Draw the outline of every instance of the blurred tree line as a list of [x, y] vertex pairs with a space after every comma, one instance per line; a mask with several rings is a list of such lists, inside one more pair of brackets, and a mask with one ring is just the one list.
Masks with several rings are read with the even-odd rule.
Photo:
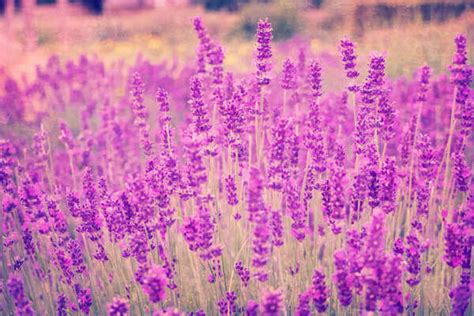
[[290, 38], [296, 34], [302, 26], [302, 21], [299, 15], [301, 10], [309, 7], [320, 8], [325, 0], [230, 0], [190, 0], [195, 4], [201, 5], [207, 10], [219, 11], [217, 10], [239, 11], [240, 21], [233, 33], [235, 35], [239, 34], [247, 38], [253, 38], [255, 35], [255, 31], [258, 21], [262, 16], [262, 11], [272, 22], [273, 34], [274, 40], [282, 40]]
[[[104, 0], [68, 0], [69, 3], [81, 3], [88, 8], [93, 12], [97, 13], [101, 13], [103, 9], [103, 4]], [[58, 2], [58, 0], [36, 0], [36, 4], [38, 5], [49, 4], [54, 4]], [[5, 9], [6, 0], [0, 0], [0, 13], [3, 13]], [[20, 9], [22, 6], [22, 1], [20, 0], [16, 0], [14, 1], [16, 10]]]
[[[216, 11], [221, 10], [236, 11], [242, 9], [246, 5], [251, 3], [264, 4], [269, 4], [274, 2], [278, 2], [278, 0], [208, 0], [190, 0], [191, 3], [201, 5], [207, 10]], [[92, 11], [97, 13], [101, 13], [103, 9], [103, 4], [105, 0], [67, 0], [71, 3], [81, 3]], [[318, 8], [322, 5], [324, 0], [303, 0], [306, 4]], [[48, 4], [53, 4], [57, 2], [57, 0], [36, 0], [37, 5]], [[5, 0], [0, 0], [0, 12], [3, 12], [5, 7]], [[15, 0], [15, 6], [17, 9], [21, 7], [21, 0]], [[302, 0], [294, 0], [288, 2], [302, 2]]]
[[[215, 11], [220, 10], [224, 10], [235, 11], [241, 9], [245, 5], [250, 3], [254, 3], [267, 4], [275, 1], [270, 0], [258, 0], [254, 1], [250, 0], [192, 0], [192, 3], [199, 4], [204, 6], [206, 10], [213, 10]], [[309, 0], [304, 2], [306, 2], [310, 5], [318, 8], [322, 6], [324, 0]], [[295, 2], [294, 0], [289, 2]]]

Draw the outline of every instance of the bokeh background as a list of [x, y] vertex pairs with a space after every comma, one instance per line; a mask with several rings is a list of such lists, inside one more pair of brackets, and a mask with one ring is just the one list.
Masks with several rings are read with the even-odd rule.
[[[5, 78], [12, 77], [17, 79], [34, 74], [36, 64], [44, 65], [51, 54], [57, 54], [61, 59], [76, 58], [81, 54], [100, 56], [106, 63], [120, 59], [132, 63], [141, 54], [152, 61], [171, 60], [183, 63], [193, 58], [197, 42], [192, 26], [192, 18], [201, 15], [212, 36], [219, 39], [225, 48], [226, 57], [225, 63], [229, 70], [248, 70], [252, 56], [256, 23], [260, 17], [269, 17], [274, 27], [275, 41], [291, 49], [308, 44], [314, 54], [337, 54], [337, 44], [341, 37], [349, 35], [356, 43], [363, 62], [371, 51], [381, 51], [387, 54], [388, 76], [411, 75], [415, 69], [426, 62], [437, 72], [445, 71], [453, 52], [453, 38], [458, 33], [466, 33], [470, 44], [474, 39], [474, 0], [296, 0], [292, 1], [272, 0], [40, 0], [1, 0], [0, 5], [0, 28], [0, 88], [4, 89]], [[473, 59], [473, 49], [468, 49], [471, 63]]]

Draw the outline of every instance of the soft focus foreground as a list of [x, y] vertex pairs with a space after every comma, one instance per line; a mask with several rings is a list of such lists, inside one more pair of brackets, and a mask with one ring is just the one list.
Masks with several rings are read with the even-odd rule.
[[[235, 74], [223, 70], [224, 50], [209, 34], [200, 19], [193, 20], [199, 42], [194, 63], [183, 67], [167, 64], [154, 64], [141, 57], [131, 66], [119, 62], [106, 65], [97, 57], [64, 62], [53, 56], [22, 89], [11, 80], [1, 103], [9, 105], [4, 118], [12, 129], [1, 129], [8, 137], [0, 142], [1, 215], [3, 296], [1, 314], [34, 315], [73, 314], [112, 315], [270, 315], [355, 314], [373, 312], [388, 315], [401, 314], [472, 314], [471, 248], [474, 242], [474, 189], [471, 179], [474, 108], [471, 90], [472, 68], [468, 63], [466, 38], [459, 34], [452, 43], [450, 73], [433, 75], [429, 65], [421, 66], [413, 80], [387, 78], [385, 55], [374, 53], [368, 57], [368, 76], [362, 75], [356, 45], [346, 37], [339, 42], [339, 60], [327, 55], [315, 57], [305, 45], [294, 58], [275, 63], [271, 21], [261, 19], [257, 28], [254, 66]], [[18, 132], [27, 107], [38, 127], [32, 138]]]

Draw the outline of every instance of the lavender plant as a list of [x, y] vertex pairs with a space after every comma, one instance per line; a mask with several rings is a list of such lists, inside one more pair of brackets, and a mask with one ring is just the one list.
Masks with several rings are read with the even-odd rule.
[[[30, 104], [40, 104], [35, 133], [29, 139], [12, 131], [0, 141], [0, 176], [2, 280], [0, 315], [283, 315], [348, 314], [413, 315], [437, 314], [472, 315], [472, 247], [474, 243], [474, 184], [472, 180], [474, 99], [471, 87], [472, 69], [467, 60], [467, 41], [463, 35], [456, 36], [450, 81], [445, 74], [436, 75], [424, 64], [414, 80], [386, 78], [385, 71], [386, 55], [371, 54], [366, 79], [358, 69], [356, 45], [346, 37], [340, 44], [341, 61], [339, 78], [325, 78], [325, 64], [301, 48], [296, 63], [287, 55], [278, 72], [278, 47], [272, 44], [272, 25], [268, 19], [258, 22], [254, 73], [228, 72], [224, 67], [225, 52], [197, 17], [193, 25], [199, 40], [196, 63], [182, 68], [152, 63], [140, 57], [130, 68], [121, 62], [107, 66], [98, 59], [85, 57], [63, 63], [53, 56], [45, 68], [38, 67], [35, 79], [22, 85], [10, 80], [1, 104], [15, 106], [9, 118], [19, 122]], [[343, 91], [329, 91], [324, 88], [331, 79], [345, 82]]]

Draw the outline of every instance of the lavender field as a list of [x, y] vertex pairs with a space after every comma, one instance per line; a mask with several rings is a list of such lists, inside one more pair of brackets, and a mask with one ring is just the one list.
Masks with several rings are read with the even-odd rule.
[[[310, 48], [302, 45], [296, 52], [273, 42], [271, 19], [260, 19], [256, 31], [253, 63], [233, 72], [224, 68], [225, 50], [198, 17], [188, 27], [194, 29], [199, 42], [193, 61], [154, 63], [141, 56], [131, 65], [121, 62], [106, 64], [98, 57], [85, 56], [67, 61], [54, 56], [21, 84], [10, 78], [0, 102], [7, 114], [0, 131], [1, 277], [0, 315], [363, 315], [473, 315], [472, 247], [474, 243], [474, 184], [472, 180], [474, 101], [471, 85], [473, 67], [468, 64], [468, 48], [473, 47], [461, 33], [452, 40], [452, 63], [442, 74], [435, 74], [429, 65], [421, 65], [412, 79], [386, 77], [387, 55], [380, 52], [360, 57], [355, 41], [344, 37], [329, 55], [313, 55]], [[26, 109], [36, 109], [31, 123], [22, 124]], [[288, 56], [281, 62], [274, 55]]]

